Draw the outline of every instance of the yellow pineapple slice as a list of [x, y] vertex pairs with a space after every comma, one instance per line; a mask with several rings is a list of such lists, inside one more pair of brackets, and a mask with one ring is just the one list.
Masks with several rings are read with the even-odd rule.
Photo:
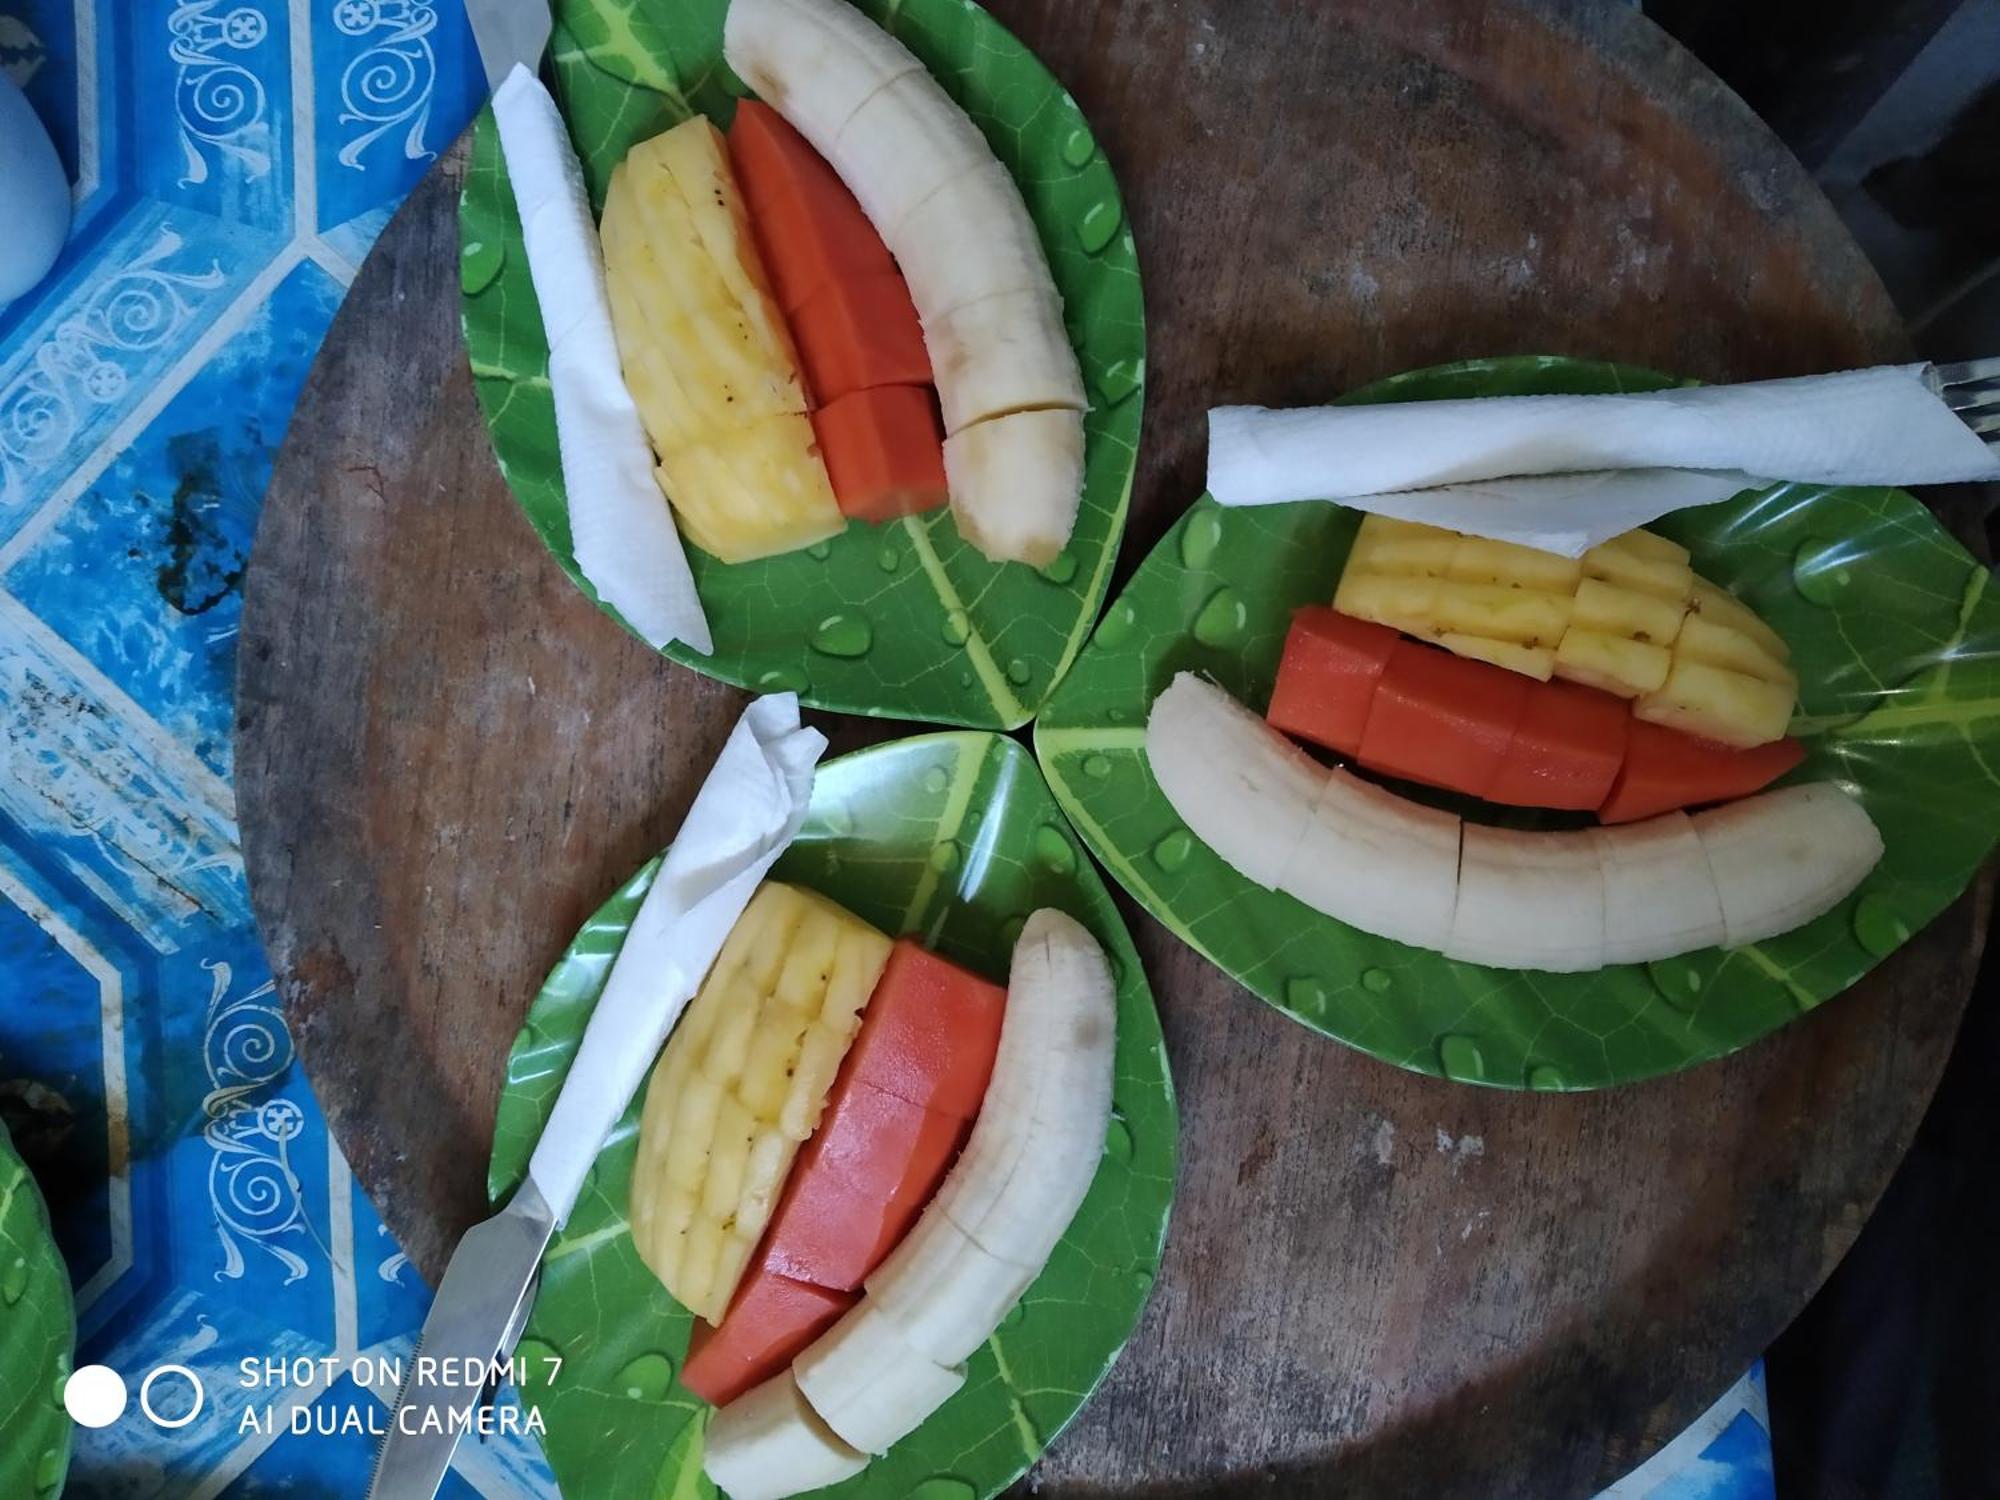
[[1555, 646], [1571, 620], [1572, 601], [1564, 595], [1498, 584], [1446, 581], [1438, 583], [1430, 612], [1436, 634], [1455, 633], [1511, 642], [1528, 647]]
[[755, 243], [747, 209], [737, 189], [723, 134], [705, 118], [697, 117], [634, 147], [626, 161], [663, 168], [672, 178], [706, 254], [744, 315], [753, 341], [775, 361], [782, 360], [796, 370], [797, 359], [789, 328], [778, 307], [761, 255], [741, 253], [741, 247]]
[[1566, 632], [1555, 653], [1554, 676], [1630, 698], [1655, 691], [1666, 681], [1671, 662], [1669, 648], [1575, 627]]
[[1436, 637], [1437, 643], [1457, 655], [1490, 663], [1538, 680], [1546, 681], [1553, 675], [1556, 653], [1553, 645], [1533, 646], [1461, 633], [1447, 632]]
[[1796, 678], [1784, 661], [1772, 656], [1754, 639], [1730, 625], [1718, 624], [1711, 613], [1691, 612], [1675, 645], [1675, 660], [1687, 660], [1736, 671], [1769, 682], [1795, 688]]
[[658, 474], [663, 489], [675, 500], [686, 536], [724, 562], [745, 561], [795, 550], [838, 534], [845, 527], [824, 468], [817, 455], [816, 438], [808, 418], [796, 413], [758, 419], [715, 441], [661, 452]]
[[1788, 643], [1756, 613], [1732, 594], [1698, 575], [1694, 580], [1693, 608], [1706, 622], [1743, 634], [1764, 653], [1781, 662], [1788, 661], [1791, 653]]
[[712, 1322], [720, 1319], [773, 1210], [800, 1144], [816, 1129], [826, 1098], [890, 951], [890, 939], [825, 898], [795, 887], [768, 881], [754, 895], [657, 1062], [647, 1088], [629, 1198], [633, 1239], [644, 1261], [681, 1304]]
[[1348, 557], [1347, 570], [1410, 576], [1443, 577], [1461, 541], [1461, 534], [1450, 530], [1369, 513], [1363, 517]]
[[1671, 645], [1678, 635], [1687, 612], [1683, 604], [1597, 578], [1586, 578], [1579, 583], [1570, 622], [1574, 627], [1661, 646]]
[[1687, 551], [1679, 545], [1648, 532], [1632, 530], [1587, 551], [1581, 560], [1583, 576], [1623, 585], [1685, 607], [1692, 594], [1693, 576]]
[[1499, 584], [1568, 596], [1573, 594], [1582, 576], [1582, 561], [1515, 543], [1462, 535], [1448, 565], [1446, 577], [1461, 582]]
[[1739, 748], [1754, 747], [1785, 735], [1797, 694], [1789, 684], [1766, 681], [1748, 674], [1678, 657], [1661, 687], [1639, 698], [1633, 709], [1636, 717]]
[[1353, 617], [1381, 623], [1417, 636], [1432, 638], [1438, 633], [1433, 611], [1440, 585], [1433, 578], [1377, 574], [1350, 568], [1341, 577], [1332, 607]]
[[724, 562], [742, 562], [802, 548], [837, 534], [844, 526], [810, 422], [797, 358], [742, 207], [718, 133], [698, 116], [634, 148], [612, 173], [600, 229], [613, 322], [626, 380], [659, 460], [655, 475], [689, 539]]

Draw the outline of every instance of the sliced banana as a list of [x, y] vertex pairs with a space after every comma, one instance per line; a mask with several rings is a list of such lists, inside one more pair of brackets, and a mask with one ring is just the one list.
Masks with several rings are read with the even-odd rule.
[[[922, 323], [947, 424], [946, 468], [953, 512], [962, 535], [992, 560], [1046, 564], [1066, 546], [1074, 526], [1083, 479], [1082, 381], [1074, 351], [1062, 329], [1060, 298], [1022, 192], [971, 119], [904, 46], [841, 0], [731, 0], [725, 25], [725, 56], [731, 66], [819, 150], [857, 198], [902, 270]], [[1021, 324], [992, 308], [973, 314], [972, 304], [1020, 293]]]
[[863, 1452], [880, 1455], [923, 1422], [963, 1386], [965, 1368], [940, 1366], [917, 1352], [900, 1322], [867, 1297], [795, 1359], [792, 1371], [804, 1399], [842, 1441]]
[[1857, 802], [1829, 782], [1785, 787], [1693, 815], [1692, 821], [1714, 877], [1723, 919], [1725, 947], [1738, 947], [1789, 931], [1823, 914], [1851, 892], [1877, 863], [1884, 849], [1879, 832]]
[[733, 1500], [772, 1500], [841, 1482], [864, 1470], [869, 1457], [838, 1437], [804, 1398], [789, 1368], [718, 1410], [705, 1433], [703, 1468], [710, 1480]]
[[1155, 779], [1185, 825], [1242, 875], [1362, 930], [1496, 967], [1570, 972], [1617, 962], [1646, 962], [1722, 943], [1734, 947], [1790, 930], [1819, 916], [1852, 892], [1882, 856], [1881, 836], [1859, 804], [1833, 784], [1819, 783], [1768, 791], [1689, 818], [1678, 813], [1640, 823], [1572, 832], [1513, 832], [1466, 824], [1337, 770], [1328, 771], [1213, 684], [1183, 672], [1155, 699], [1146, 730], [1146, 751]]

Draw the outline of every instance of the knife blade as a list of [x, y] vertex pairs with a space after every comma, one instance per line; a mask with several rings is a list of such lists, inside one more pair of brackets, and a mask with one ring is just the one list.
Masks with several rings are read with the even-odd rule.
[[750, 703], [698, 792], [619, 949], [532, 1156], [526, 1179], [503, 1211], [470, 1230], [454, 1252], [426, 1321], [367, 1495], [369, 1500], [431, 1500], [477, 1407], [494, 1362], [510, 1354], [524, 1324], [542, 1254], [568, 1218], [597, 1155], [755, 890], [803, 823], [824, 735], [800, 724], [796, 695], [778, 693]]
[[497, 90], [517, 64], [535, 73], [552, 34], [552, 14], [547, 0], [467, 0], [466, 10], [491, 91]]

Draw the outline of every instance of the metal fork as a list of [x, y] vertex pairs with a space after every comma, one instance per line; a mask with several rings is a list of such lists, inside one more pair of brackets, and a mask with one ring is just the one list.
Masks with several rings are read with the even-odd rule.
[[2000, 356], [1961, 362], [1933, 365], [1926, 371], [1925, 378], [1932, 391], [1945, 401], [1967, 426], [1992, 446], [2000, 446]]

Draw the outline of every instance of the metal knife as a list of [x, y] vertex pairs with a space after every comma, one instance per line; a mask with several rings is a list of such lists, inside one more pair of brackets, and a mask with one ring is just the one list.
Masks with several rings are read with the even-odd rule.
[[467, 1232], [451, 1258], [411, 1360], [367, 1500], [431, 1500], [471, 1419], [488, 1395], [493, 1367], [510, 1356], [528, 1317], [542, 1254], [573, 1208], [603, 1142], [631, 1101], [662, 1044], [773, 861], [794, 839], [807, 811], [815, 765], [827, 742], [817, 730], [801, 727], [795, 694], [759, 697], [745, 711], [700, 789], [615, 959], [521, 1185], [503, 1211]]

